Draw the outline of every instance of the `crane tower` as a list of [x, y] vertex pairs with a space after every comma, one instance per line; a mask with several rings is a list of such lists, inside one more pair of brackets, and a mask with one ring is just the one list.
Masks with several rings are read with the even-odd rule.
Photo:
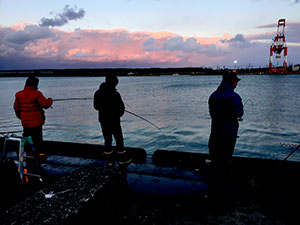
[[[287, 72], [287, 48], [286, 44], [284, 31], [285, 27], [285, 19], [279, 19], [278, 21], [277, 30], [277, 34], [274, 39], [273, 42], [270, 47], [270, 51], [269, 68], [269, 72], [270, 74], [275, 73], [283, 73]], [[273, 53], [275, 54], [275, 58], [277, 59], [281, 58], [281, 54], [283, 50], [283, 66], [281, 67], [273, 67]]]

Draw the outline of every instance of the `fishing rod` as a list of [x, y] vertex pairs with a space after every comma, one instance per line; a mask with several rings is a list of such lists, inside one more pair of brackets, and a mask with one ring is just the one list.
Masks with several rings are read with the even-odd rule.
[[[128, 110], [126, 110], [124, 111], [130, 114], [147, 122], [156, 128], [164, 135], [165, 135], [161, 129], [153, 123], [145, 118], [139, 115]], [[67, 98], [57, 99], [53, 99], [53, 101], [65, 101], [80, 100], [91, 100], [94, 98], [86, 97], [80, 98], [80, 97], [78, 98]]]
[[62, 99], [53, 99], [53, 101], [65, 101], [80, 100], [90, 100], [94, 98], [64, 98]]
[[150, 121], [134, 113], [127, 110], [124, 111], [126, 112], [143, 120], [149, 123], [159, 130], [163, 135], [165, 135], [162, 130], [153, 123]]
[[300, 144], [295, 145], [297, 144], [286, 144], [282, 143], [284, 144], [280, 143], [284, 146], [296, 146], [283, 160], [285, 161], [286, 160], [295, 152], [299, 149], [300, 145]]
[[[80, 100], [91, 100], [95, 99], [90, 97], [82, 98], [78, 97], [80, 98], [69, 98], [57, 99], [53, 99], [53, 101], [65, 101]], [[125, 103], [126, 106], [131, 107], [129, 105]]]

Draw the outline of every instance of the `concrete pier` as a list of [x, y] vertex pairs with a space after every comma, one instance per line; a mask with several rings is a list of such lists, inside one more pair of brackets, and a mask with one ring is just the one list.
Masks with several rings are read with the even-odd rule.
[[37, 192], [23, 201], [12, 207], [0, 215], [0, 224], [49, 224], [53, 225], [57, 224], [148, 224], [149, 221], [155, 221], [155, 210], [150, 210], [148, 214], [138, 212], [139, 207], [134, 207], [134, 205], [126, 179], [121, 172], [114, 169], [109, 169], [89, 167], [85, 167], [77, 170], [69, 175], [65, 176], [53, 184]]
[[[27, 198], [17, 203], [6, 205], [6, 210], [0, 210], [0, 224], [61, 224], [65, 225], [84, 224], [103, 224], [142, 225], [151, 224], [172, 225], [176, 224], [185, 225], [195, 224], [199, 225], [210, 224], [214, 225], [229, 224], [252, 224], [263, 225], [270, 224], [275, 225], [291, 224], [292, 219], [298, 222], [297, 217], [297, 208], [294, 203], [299, 202], [299, 185], [292, 180], [299, 172], [299, 163], [256, 160], [254, 164], [252, 159], [243, 159], [233, 162], [236, 167], [234, 181], [221, 193], [209, 191], [210, 183], [205, 175], [208, 171], [204, 165], [198, 171], [190, 168], [201, 163], [205, 160], [194, 154], [158, 151], [151, 158], [147, 158], [147, 162], [143, 164], [131, 164], [125, 168], [115, 164], [116, 168], [107, 168], [107, 164], [93, 163], [78, 163], [78, 159], [73, 158], [72, 170], [63, 177], [59, 174], [54, 176], [56, 182], [43, 183], [44, 188], [31, 191]], [[16, 192], [22, 191], [22, 185], [10, 181], [12, 177], [17, 177], [17, 171], [12, 164], [2, 164], [2, 184], [11, 183], [10, 187], [3, 189], [0, 204], [4, 197], [11, 197]], [[44, 170], [50, 172], [49, 166], [62, 166], [66, 162], [64, 167], [59, 169], [66, 171], [70, 161], [59, 160], [57, 165], [52, 158], [53, 162]], [[253, 178], [253, 170], [257, 170], [258, 176]], [[51, 178], [53, 173], [47, 173]], [[251, 169], [251, 173], [245, 173]], [[8, 170], [13, 172], [7, 174]]]

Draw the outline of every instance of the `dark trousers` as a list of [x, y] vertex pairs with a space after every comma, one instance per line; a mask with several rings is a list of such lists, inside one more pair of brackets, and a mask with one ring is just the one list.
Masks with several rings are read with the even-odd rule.
[[[34, 146], [35, 152], [31, 152], [31, 154], [37, 154], [41, 152], [42, 145], [43, 141], [43, 137], [42, 126], [38, 126], [40, 127], [23, 127], [23, 135], [24, 137], [28, 137], [31, 136]], [[30, 149], [27, 144], [27, 146], [25, 150], [30, 154]]]
[[104, 137], [104, 142], [105, 148], [111, 148], [112, 144], [112, 138], [113, 136], [116, 142], [117, 151], [123, 151], [124, 147], [124, 144], [122, 131], [120, 123], [120, 120], [104, 120], [100, 121], [101, 126], [103, 135]]
[[237, 137], [235, 136], [220, 136], [213, 134], [211, 134], [209, 140], [209, 152], [211, 159], [212, 166], [213, 170], [216, 170], [214, 172], [218, 173], [222, 176], [221, 174], [225, 175], [225, 174], [229, 172], [231, 160], [234, 150], [236, 142]]
[[231, 178], [230, 174], [231, 168], [231, 159], [233, 154], [236, 141], [236, 137], [230, 136], [218, 136], [211, 134], [209, 140], [209, 152], [211, 160], [211, 166], [210, 181], [209, 186], [210, 186], [209, 190], [213, 200], [216, 201], [214, 207], [218, 207], [221, 202], [226, 203], [229, 201], [226, 199], [228, 196], [228, 185], [230, 184]]

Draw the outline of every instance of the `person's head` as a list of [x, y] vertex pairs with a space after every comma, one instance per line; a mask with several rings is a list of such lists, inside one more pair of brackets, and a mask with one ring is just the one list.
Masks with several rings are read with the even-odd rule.
[[118, 79], [116, 75], [112, 74], [107, 74], [105, 79], [105, 83], [109, 86], [114, 87], [116, 87], [118, 83]]
[[240, 80], [241, 79], [237, 77], [237, 73], [235, 72], [227, 72], [223, 74], [223, 78], [222, 81], [225, 82], [230, 83], [228, 84], [234, 88], [238, 85], [237, 84]]
[[37, 77], [33, 76], [29, 76], [26, 81], [25, 86], [31, 86], [36, 88], [36, 89], [38, 88], [39, 80]]

